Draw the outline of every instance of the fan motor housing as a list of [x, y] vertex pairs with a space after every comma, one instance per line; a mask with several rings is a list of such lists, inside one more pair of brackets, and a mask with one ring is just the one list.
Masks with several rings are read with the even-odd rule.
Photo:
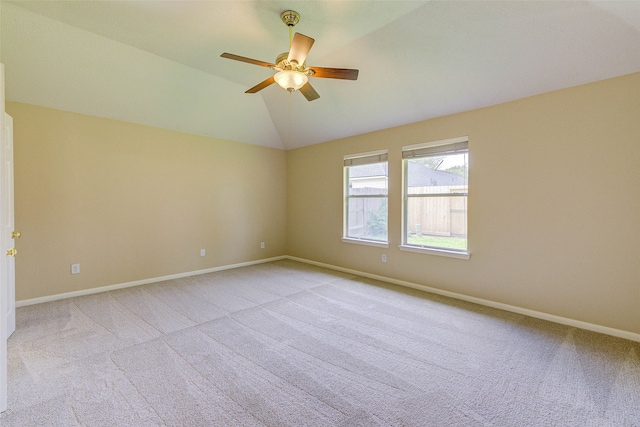
[[280, 65], [280, 63], [287, 60], [288, 58], [289, 52], [284, 52], [280, 54], [276, 57], [275, 64]]
[[291, 63], [288, 60], [289, 52], [283, 52], [276, 57], [275, 63], [279, 69], [286, 70], [292, 70], [306, 73], [306, 62], [302, 64], [297, 64], [295, 61]]

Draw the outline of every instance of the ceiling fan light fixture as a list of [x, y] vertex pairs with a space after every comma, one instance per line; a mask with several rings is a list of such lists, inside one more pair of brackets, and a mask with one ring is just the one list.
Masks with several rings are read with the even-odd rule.
[[274, 78], [277, 84], [288, 91], [291, 92], [298, 90], [308, 82], [308, 76], [302, 72], [290, 70], [285, 70], [279, 72], [274, 75]]

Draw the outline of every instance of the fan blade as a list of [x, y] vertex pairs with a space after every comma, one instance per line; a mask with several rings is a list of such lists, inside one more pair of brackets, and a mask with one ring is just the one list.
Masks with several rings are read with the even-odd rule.
[[315, 40], [314, 39], [299, 33], [295, 33], [291, 46], [288, 57], [288, 61], [290, 62], [294, 60], [300, 65], [304, 63], [309, 52]]
[[274, 83], [275, 83], [275, 80], [273, 76], [272, 76], [267, 79], [253, 87], [247, 90], [245, 93], [255, 93], [265, 88]]
[[309, 102], [319, 98], [320, 97], [319, 95], [311, 85], [308, 81], [306, 84], [302, 86], [299, 90]]
[[275, 66], [275, 64], [273, 64], [266, 62], [233, 54], [228, 53], [224, 52], [226, 53], [221, 54], [221, 57], [248, 63], [265, 67], [270, 68]]
[[314, 72], [313, 77], [327, 78], [340, 79], [353, 80], [357, 80], [358, 76], [359, 70], [355, 69], [331, 68], [315, 67], [308, 67]]

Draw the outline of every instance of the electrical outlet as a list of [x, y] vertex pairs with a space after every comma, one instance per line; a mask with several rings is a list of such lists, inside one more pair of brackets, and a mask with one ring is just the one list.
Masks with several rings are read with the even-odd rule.
[[80, 264], [72, 264], [71, 267], [71, 274], [79, 274], [80, 272]]
[[386, 254], [382, 254], [381, 259], [382, 262], [385, 263], [387, 262], [387, 258]]
[[206, 251], [205, 249], [201, 249], [200, 252], [200, 256], [203, 257], [206, 255]]
[[265, 242], [261, 242], [260, 246], [262, 250], [263, 249], [265, 248]]

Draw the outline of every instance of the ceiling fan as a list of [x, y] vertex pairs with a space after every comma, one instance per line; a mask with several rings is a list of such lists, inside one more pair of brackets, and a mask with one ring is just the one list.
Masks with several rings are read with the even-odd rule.
[[275, 63], [270, 63], [224, 52], [221, 57], [266, 67], [279, 72], [249, 89], [244, 93], [255, 93], [275, 83], [290, 92], [299, 90], [309, 102], [320, 97], [308, 81], [310, 77], [352, 80], [357, 80], [359, 70], [354, 69], [317, 67], [306, 65], [306, 58], [315, 40], [298, 32], [291, 38], [292, 28], [299, 22], [300, 16], [296, 11], [288, 10], [281, 14], [281, 19], [289, 28], [290, 50], [277, 56]]

